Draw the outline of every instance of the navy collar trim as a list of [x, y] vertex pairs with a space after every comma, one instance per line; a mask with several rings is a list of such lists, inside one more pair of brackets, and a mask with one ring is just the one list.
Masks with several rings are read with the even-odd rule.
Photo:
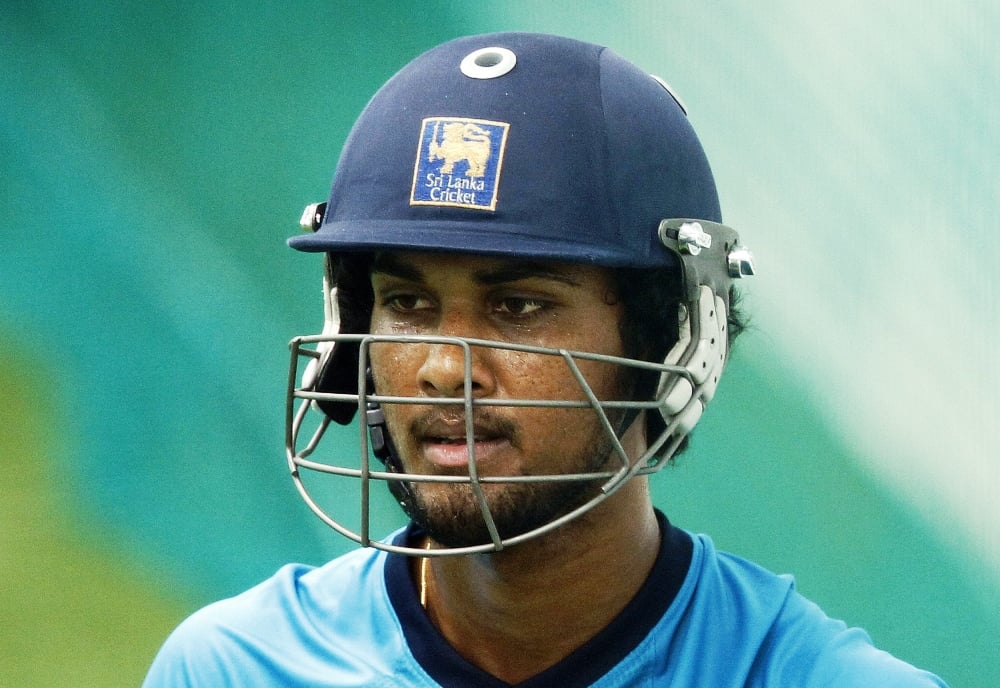
[[[685, 580], [692, 560], [693, 544], [691, 537], [684, 531], [671, 525], [665, 515], [657, 510], [656, 515], [663, 535], [660, 549], [649, 576], [636, 595], [615, 619], [592, 639], [556, 665], [517, 685], [523, 688], [537, 688], [556, 685], [568, 688], [589, 686], [613, 669], [646, 637], [667, 611]], [[485, 688], [502, 688], [508, 685], [470, 663], [456, 652], [432, 624], [419, 602], [417, 591], [409, 572], [409, 556], [391, 554], [386, 557], [385, 580], [390, 601], [398, 617], [407, 643], [414, 657], [426, 672], [442, 686], [481, 686]], [[398, 536], [396, 543], [413, 542], [421, 534], [412, 525]]]

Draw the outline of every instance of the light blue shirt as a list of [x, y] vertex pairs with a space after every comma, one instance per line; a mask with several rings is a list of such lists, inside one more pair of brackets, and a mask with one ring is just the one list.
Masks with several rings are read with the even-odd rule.
[[[240, 595], [207, 606], [186, 619], [168, 639], [155, 660], [144, 684], [145, 688], [249, 686], [505, 686], [464, 661], [446, 643], [422, 613], [403, 558], [373, 549], [359, 549], [319, 567], [287, 565], [266, 581]], [[708, 536], [692, 536], [667, 524], [674, 535], [690, 542], [690, 566], [664, 611], [653, 618], [648, 632], [614, 651], [610, 665], [602, 676], [577, 679], [589, 658], [586, 646], [556, 667], [521, 686], [655, 686], [714, 688], [737, 687], [910, 688], [946, 686], [941, 680], [873, 647], [867, 633], [827, 617], [817, 606], [798, 594], [790, 577], [777, 576], [741, 558], [716, 551]], [[652, 574], [644, 593], [656, 595], [659, 582]], [[614, 623], [629, 629], [629, 607]]]

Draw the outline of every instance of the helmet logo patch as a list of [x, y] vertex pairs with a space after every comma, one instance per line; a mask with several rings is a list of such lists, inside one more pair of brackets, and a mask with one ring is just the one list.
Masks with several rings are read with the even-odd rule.
[[410, 199], [410, 205], [448, 206], [495, 211], [499, 179], [509, 124], [485, 120], [444, 117], [433, 117], [423, 119]]

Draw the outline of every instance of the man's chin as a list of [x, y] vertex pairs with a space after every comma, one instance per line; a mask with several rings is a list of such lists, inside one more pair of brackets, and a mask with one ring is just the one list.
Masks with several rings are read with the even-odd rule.
[[[493, 540], [484, 512], [469, 484], [453, 484], [419, 485], [397, 483], [393, 492], [411, 520], [439, 545], [449, 548], [475, 547], [492, 544]], [[482, 486], [491, 515], [501, 541], [540, 529], [593, 498], [599, 490], [595, 484], [576, 481], [528, 484], [494, 484]]]

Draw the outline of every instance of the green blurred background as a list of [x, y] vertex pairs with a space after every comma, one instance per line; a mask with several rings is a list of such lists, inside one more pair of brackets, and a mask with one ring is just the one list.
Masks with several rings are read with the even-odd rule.
[[688, 454], [654, 480], [656, 500], [679, 525], [712, 534], [719, 546], [796, 576], [801, 589], [835, 615], [868, 629], [879, 645], [962, 686], [1000, 686], [1000, 471], [997, 460], [1000, 210], [1000, 12], [992, 1], [868, 2], [439, 2], [7, 2], [0, 9], [0, 622], [0, 686], [136, 686], [166, 633], [197, 606], [255, 584], [288, 560], [318, 563], [350, 548], [309, 513], [287, 477], [283, 453], [283, 397], [289, 338], [320, 327], [319, 258], [285, 248], [304, 204], [324, 199], [341, 142], [372, 91], [423, 49], [458, 35], [508, 29], [556, 32], [609, 45], [679, 90], [714, 166], [725, 216], [757, 254], [759, 274], [747, 287], [754, 328], [737, 349], [727, 377]]

